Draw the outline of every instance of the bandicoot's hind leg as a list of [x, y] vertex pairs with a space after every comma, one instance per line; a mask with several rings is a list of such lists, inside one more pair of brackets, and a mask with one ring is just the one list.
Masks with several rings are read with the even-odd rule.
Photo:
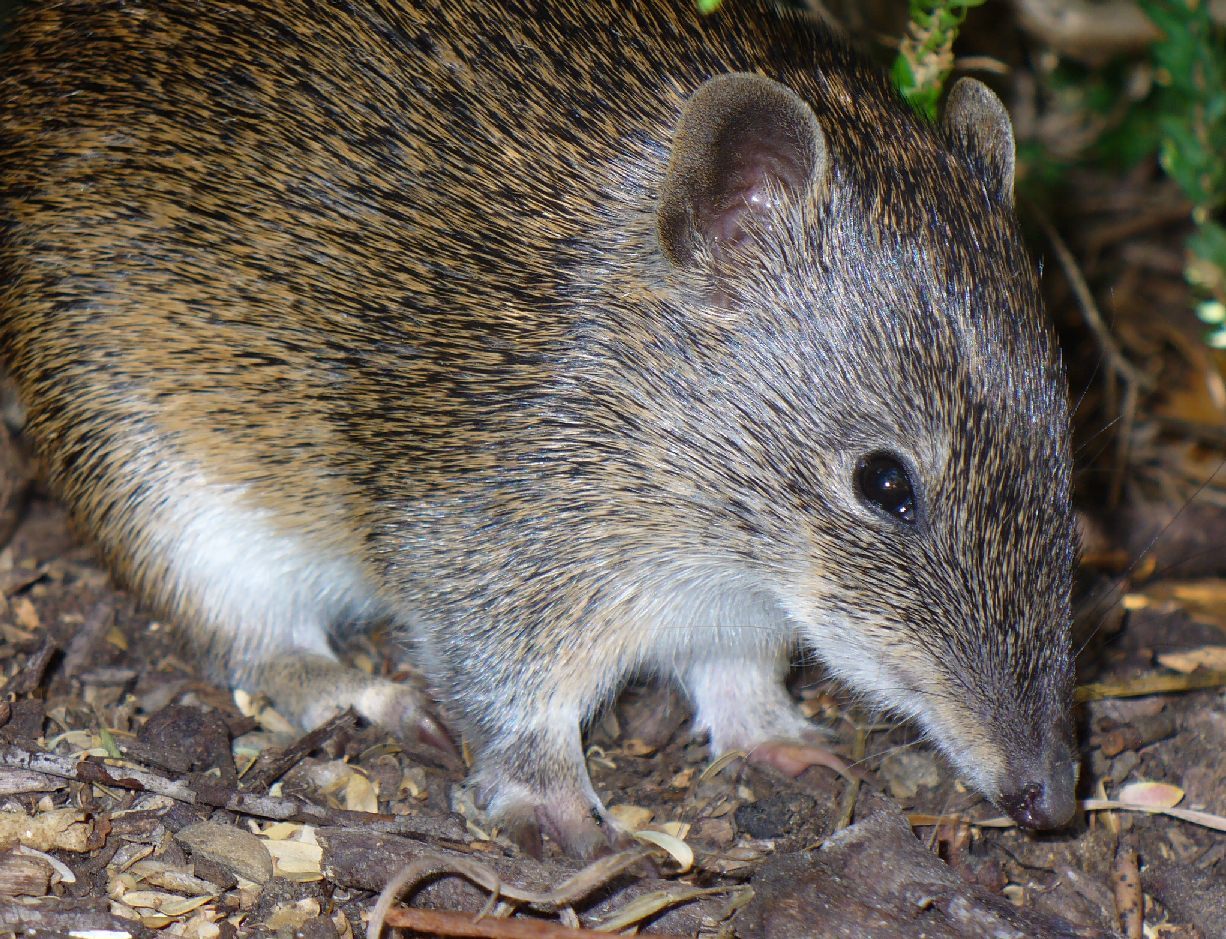
[[458, 758], [456, 749], [445, 729], [431, 713], [431, 702], [414, 686], [372, 677], [327, 655], [290, 649], [284, 654], [259, 664], [250, 670], [243, 685], [267, 695], [281, 713], [300, 726], [308, 729], [320, 725], [336, 713], [351, 707], [365, 718], [408, 742], [421, 743], [439, 750], [449, 757]]
[[410, 742], [421, 742], [454, 755], [449, 737], [431, 713], [428, 699], [414, 687], [374, 677], [338, 662], [329, 642], [334, 623], [370, 619], [384, 612], [357, 561], [342, 552], [319, 547], [331, 543], [326, 529], [304, 534], [247, 505], [240, 490], [201, 482], [171, 469], [156, 493], [157, 515], [146, 515], [138, 502], [132, 511], [141, 536], [118, 546], [131, 552], [123, 566], [136, 572], [145, 588], [200, 651], [208, 668], [239, 688], [268, 695], [283, 715], [303, 728], [311, 728], [348, 707]]

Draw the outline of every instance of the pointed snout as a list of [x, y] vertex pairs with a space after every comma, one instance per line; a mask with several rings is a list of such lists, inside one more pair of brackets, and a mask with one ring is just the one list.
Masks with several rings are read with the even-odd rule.
[[1000, 807], [1021, 826], [1033, 829], [1050, 829], [1062, 827], [1071, 820], [1076, 809], [1077, 764], [1071, 744], [1061, 741], [1052, 746], [1041, 760], [1011, 762], [997, 802]]

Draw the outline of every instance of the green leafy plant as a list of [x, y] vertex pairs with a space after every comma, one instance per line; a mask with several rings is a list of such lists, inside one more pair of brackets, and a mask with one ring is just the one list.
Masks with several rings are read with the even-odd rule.
[[1209, 337], [1210, 345], [1226, 349], [1226, 228], [1221, 221], [1226, 202], [1226, 35], [1211, 19], [1208, 3], [1203, 0], [1140, 0], [1141, 7], [1163, 35], [1151, 48], [1158, 93], [1159, 158], [1163, 168], [1191, 200], [1196, 230], [1187, 241], [1186, 275], [1201, 296], [1199, 315], [1216, 328]]
[[934, 120], [943, 85], [953, 66], [953, 43], [969, 9], [981, 5], [985, 0], [910, 0], [910, 21], [892, 68], [892, 74], [897, 87], [912, 106]]

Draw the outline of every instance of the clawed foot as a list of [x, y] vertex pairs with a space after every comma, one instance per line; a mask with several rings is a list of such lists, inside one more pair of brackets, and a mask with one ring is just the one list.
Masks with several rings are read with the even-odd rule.
[[418, 689], [409, 684], [376, 679], [372, 681], [356, 695], [355, 706], [360, 713], [369, 720], [391, 731], [412, 749], [423, 747], [440, 757], [447, 767], [453, 769], [463, 768], [463, 761], [456, 745], [443, 725], [432, 712], [432, 703]]
[[364, 718], [398, 736], [409, 748], [420, 747], [436, 754], [453, 768], [463, 766], [458, 751], [450, 736], [432, 712], [433, 705], [427, 696], [412, 684], [376, 678], [342, 664], [329, 656], [303, 651], [290, 651], [275, 660], [261, 663], [251, 670], [249, 680], [253, 689], [267, 693], [279, 711], [306, 730], [318, 726], [350, 706]]
[[630, 846], [634, 840], [608, 814], [599, 800], [580, 791], [564, 792], [554, 791], [535, 794], [526, 786], [503, 784], [487, 800], [487, 811], [503, 833], [525, 854], [538, 859], [543, 856], [543, 835], [547, 835], [568, 855], [584, 860], [590, 860]]

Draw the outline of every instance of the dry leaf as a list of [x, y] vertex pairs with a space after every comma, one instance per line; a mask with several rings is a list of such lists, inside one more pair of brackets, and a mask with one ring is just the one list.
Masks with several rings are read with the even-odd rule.
[[629, 755], [639, 757], [652, 755], [658, 750], [658, 746], [649, 743], [641, 739], [636, 738], [632, 738], [625, 741], [622, 745], [622, 749]]
[[299, 882], [312, 881], [322, 879], [322, 849], [316, 840], [313, 827], [294, 823], [282, 822], [268, 826], [262, 833], [266, 839], [264, 845], [273, 858], [276, 875]]
[[130, 890], [115, 898], [124, 902], [135, 910], [152, 910], [167, 916], [181, 916], [179, 911], [186, 901], [190, 906], [180, 912], [187, 913], [204, 903], [210, 901], [213, 897], [203, 896], [187, 900], [177, 894], [169, 894], [162, 890]]
[[261, 838], [277, 841], [288, 840], [300, 836], [306, 827], [302, 823], [288, 822], [274, 822], [261, 829], [253, 823], [254, 830]]
[[302, 882], [322, 879], [322, 849], [319, 845], [300, 841], [288, 840], [286, 841], [268, 841], [266, 846], [274, 861], [276, 874], [290, 880]]
[[187, 895], [216, 894], [218, 890], [217, 886], [190, 873], [155, 859], [146, 859], [135, 862], [128, 870], [128, 874], [135, 880], [178, 893]]
[[1122, 787], [1116, 794], [1116, 801], [1138, 806], [1160, 809], [1173, 808], [1183, 800], [1185, 793], [1178, 787], [1170, 784], [1155, 782], [1135, 782]]
[[11, 600], [11, 608], [14, 618], [20, 626], [33, 633], [43, 628], [36, 609], [28, 597], [16, 597]]
[[1086, 799], [1079, 802], [1081, 809], [1088, 811], [1136, 811], [1151, 814], [1162, 814], [1218, 831], [1226, 832], [1226, 817], [1199, 810], [1152, 807], [1110, 800], [1094, 799]]
[[1179, 652], [1166, 653], [1158, 655], [1158, 662], [1163, 666], [1182, 673], [1190, 673], [1199, 668], [1226, 672], [1226, 645], [1212, 645]]
[[273, 708], [256, 699], [240, 689], [236, 689], [233, 694], [233, 700], [241, 713], [258, 721], [264, 730], [275, 734], [294, 735], [298, 732], [295, 727]]
[[650, 810], [644, 807], [632, 805], [615, 805], [608, 808], [610, 815], [627, 830], [634, 831], [647, 825], [651, 820], [654, 813]]
[[321, 911], [320, 902], [314, 898], [305, 898], [294, 903], [278, 907], [266, 920], [265, 928], [271, 931], [279, 931], [284, 930], [295, 931], [302, 927], [306, 922], [319, 916]]
[[418, 766], [411, 766], [404, 771], [397, 793], [400, 798], [409, 798], [422, 800], [428, 797], [427, 778], [424, 769]]
[[679, 821], [670, 821], [660, 823], [656, 826], [658, 830], [682, 840], [686, 839], [691, 829], [690, 823]]
[[213, 895], [203, 895], [192, 897], [177, 897], [166, 902], [161, 908], [161, 912], [172, 916], [181, 917], [195, 910], [214, 899]]
[[372, 813], [378, 813], [378, 795], [376, 786], [362, 773], [355, 771], [350, 774], [345, 785], [342, 803], [348, 810]]
[[199, 910], [191, 917], [178, 926], [175, 934], [182, 939], [220, 939], [220, 928], [217, 924], [219, 914], [211, 908]]
[[691, 767], [679, 772], [672, 777], [668, 784], [670, 788], [679, 789], [687, 789], [691, 784], [695, 774], [695, 768]]
[[1143, 593], [1153, 603], [1167, 608], [1174, 607], [1182, 609], [1195, 619], [1226, 629], [1226, 579], [1206, 578], [1193, 581], [1165, 581], [1148, 586]]
[[650, 830], [634, 831], [634, 838], [652, 844], [666, 851], [678, 865], [682, 874], [687, 871], [693, 866], [694, 856], [692, 848], [682, 840], [674, 836], [663, 832]]

